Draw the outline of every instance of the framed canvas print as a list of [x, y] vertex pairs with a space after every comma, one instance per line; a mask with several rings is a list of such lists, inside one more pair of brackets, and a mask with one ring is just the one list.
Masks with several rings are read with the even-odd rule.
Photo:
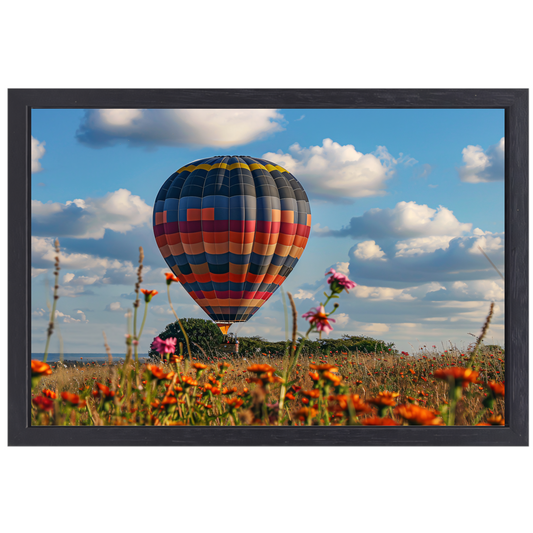
[[9, 90], [9, 445], [528, 445], [528, 227], [528, 90], [29, 90]]

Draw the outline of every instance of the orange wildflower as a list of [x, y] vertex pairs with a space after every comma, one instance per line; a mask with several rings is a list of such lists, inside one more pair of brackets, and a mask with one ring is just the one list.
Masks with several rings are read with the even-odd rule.
[[505, 425], [505, 421], [503, 417], [500, 415], [496, 415], [490, 417], [486, 420], [488, 424], [493, 425], [500, 425], [504, 426]]
[[433, 375], [439, 379], [446, 380], [450, 383], [452, 382], [456, 384], [465, 388], [471, 383], [476, 383], [479, 373], [469, 368], [457, 367], [451, 368], [444, 368], [436, 370]]
[[52, 374], [52, 370], [48, 364], [41, 361], [36, 360], [32, 360], [31, 363], [32, 376], [39, 376], [50, 375]]
[[182, 376], [181, 379], [184, 385], [187, 386], [197, 386], [198, 384], [198, 382], [191, 377], [189, 376]]
[[147, 366], [146, 364], [146, 369], [150, 372], [152, 376], [151, 377], [156, 379], [157, 380], [171, 380], [175, 373], [173, 372], [166, 373], [163, 369], [155, 365], [148, 364]]
[[307, 419], [308, 417], [311, 418], [315, 417], [318, 413], [317, 409], [306, 407], [302, 407], [300, 410], [295, 413], [295, 415], [298, 419], [303, 421]]
[[158, 294], [158, 291], [156, 290], [151, 290], [141, 289], [141, 292], [144, 294], [145, 300], [147, 303], [151, 301], [152, 297]]
[[270, 372], [275, 372], [275, 368], [267, 364], [255, 364], [247, 368], [248, 373], [249, 372], [253, 372], [258, 374]]
[[178, 402], [178, 401], [175, 396], [167, 396], [162, 400], [161, 405], [161, 406], [167, 410], [169, 410], [175, 408], [175, 407]]
[[505, 395], [505, 385], [502, 383], [494, 381], [489, 381], [488, 384], [491, 390], [492, 394], [496, 397], [504, 397]]
[[354, 410], [358, 413], [366, 413], [371, 411], [371, 408], [358, 394], [346, 395], [341, 394], [336, 396], [328, 396], [328, 401], [337, 402], [332, 404], [327, 408], [331, 411], [337, 412], [341, 411], [345, 411], [349, 410], [348, 402], [350, 402]]
[[115, 391], [111, 391], [107, 386], [97, 382], [96, 386], [102, 394], [106, 399], [112, 398], [115, 394]]
[[322, 376], [329, 381], [333, 383], [334, 386], [338, 386], [341, 382], [342, 380], [341, 376], [335, 374], [329, 371], [325, 371]]
[[367, 402], [378, 406], [396, 406], [396, 399], [399, 395], [399, 392], [382, 391], [378, 393], [378, 396], [373, 398], [368, 399]]
[[316, 372], [309, 372], [309, 375], [313, 381], [318, 381], [319, 379], [319, 374]]
[[237, 387], [229, 388], [228, 387], [224, 387], [222, 390], [222, 394], [224, 395], [228, 395], [233, 393], [237, 391]]
[[235, 409], [243, 405], [244, 402], [245, 401], [239, 398], [226, 398], [225, 401], [230, 407]]
[[437, 417], [434, 412], [414, 404], [402, 404], [395, 408], [394, 413], [399, 415], [413, 425], [445, 425], [441, 418]]
[[320, 391], [317, 389], [313, 389], [311, 390], [303, 390], [302, 389], [301, 394], [309, 398], [319, 398], [320, 394]]
[[261, 374], [257, 377], [250, 378], [246, 378], [247, 383], [255, 383], [262, 387], [266, 385], [264, 384], [271, 383], [283, 383], [283, 379], [280, 377], [275, 375], [271, 372], [268, 372]]
[[204, 388], [204, 391], [209, 391], [215, 396], [220, 394], [221, 392], [221, 390], [217, 387], [214, 386], [210, 383], [206, 383], [203, 388]]
[[68, 403], [74, 406], [78, 406], [82, 407], [85, 406], [85, 401], [80, 402], [80, 398], [78, 395], [70, 393], [66, 391], [65, 391], [61, 393], [61, 398]]
[[57, 394], [53, 391], [48, 389], [43, 389], [42, 392], [43, 395], [51, 399], [55, 399], [57, 398]]
[[167, 285], [169, 285], [173, 282], [179, 282], [179, 279], [172, 273], [165, 273], [165, 276]]
[[208, 366], [202, 363], [193, 363], [192, 366], [194, 368], [197, 370], [203, 370], [208, 368]]

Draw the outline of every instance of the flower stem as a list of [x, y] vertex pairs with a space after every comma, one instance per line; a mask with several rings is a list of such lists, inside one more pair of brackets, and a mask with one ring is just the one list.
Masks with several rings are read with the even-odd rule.
[[139, 331], [137, 340], [139, 340], [142, 334], [143, 329], [145, 324], [146, 318], [147, 316], [148, 302], [145, 302], [145, 308], [143, 318], [140, 329]]
[[189, 341], [188, 336], [185, 331], [180, 320], [175, 311], [171, 301], [170, 292], [170, 284], [167, 284], [167, 290], [168, 300], [173, 313], [176, 319], [185, 338], [190, 361], [192, 361], [192, 357], [191, 354]]
[[462, 398], [462, 385], [457, 386], [455, 383], [454, 386], [450, 388], [450, 409], [448, 419], [448, 426], [454, 426], [455, 424], [456, 409], [458, 401]]

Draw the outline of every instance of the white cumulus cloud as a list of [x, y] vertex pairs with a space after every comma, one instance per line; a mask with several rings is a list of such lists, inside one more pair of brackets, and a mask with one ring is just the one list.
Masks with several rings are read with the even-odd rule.
[[69, 283], [75, 276], [75, 274], [71, 273], [66, 273], [63, 277], [63, 283]]
[[445, 235], [443, 236], [436, 235], [438, 236], [423, 237], [401, 241], [397, 242], [395, 246], [398, 251], [396, 252], [395, 257], [401, 257], [412, 256], [434, 252], [436, 250], [441, 249], [446, 250], [449, 246], [450, 241], [456, 236]]
[[321, 236], [335, 236], [339, 237], [348, 236], [355, 238], [365, 236], [375, 239], [391, 237], [410, 239], [431, 236], [458, 236], [471, 231], [472, 223], [460, 223], [451, 210], [440, 205], [436, 210], [424, 204], [418, 204], [413, 201], [401, 201], [393, 208], [380, 209], [376, 208], [368, 210], [361, 216], [351, 218], [349, 225], [339, 230], [327, 230], [323, 228], [316, 233]]
[[294, 298], [303, 300], [307, 299], [311, 299], [314, 297], [314, 293], [310, 291], [299, 289], [297, 293], [294, 294]]
[[[74, 296], [86, 291], [85, 287], [90, 285], [117, 284], [133, 285], [137, 278], [137, 268], [131, 261], [124, 261], [83, 253], [70, 253], [65, 249], [61, 249], [59, 256], [61, 267], [67, 270], [82, 271], [87, 272], [72, 277], [67, 274], [68, 281], [59, 285], [62, 296]], [[53, 268], [56, 255], [52, 238], [32, 236], [31, 240], [32, 252], [32, 276], [35, 277], [49, 268]], [[151, 275], [152, 270], [149, 266], [145, 266], [143, 272], [145, 279]]]
[[495, 280], [484, 279], [480, 280], [458, 281], [450, 283], [445, 283], [439, 290], [430, 291], [425, 295], [424, 299], [430, 301], [497, 301], [503, 301], [505, 296], [503, 280]]
[[349, 262], [338, 262], [332, 266], [328, 271], [332, 268], [337, 272], [338, 272], [347, 276], [349, 276], [350, 272], [349, 271]]
[[352, 199], [373, 196], [380, 196], [385, 194], [385, 182], [393, 176], [394, 168], [398, 161], [391, 156], [385, 147], [380, 147], [373, 153], [364, 154], [357, 151], [353, 145], [342, 145], [326, 137], [321, 146], [302, 147], [297, 143], [290, 146], [288, 154], [282, 151], [265, 153], [263, 157], [284, 167], [303, 183], [306, 190], [310, 195], [323, 199]]
[[125, 233], [136, 227], [149, 224], [151, 220], [152, 210], [139, 196], [132, 194], [128, 189], [120, 189], [98, 198], [76, 199], [62, 203], [43, 203], [37, 200], [32, 200], [32, 231], [34, 235], [69, 237], [84, 239], [100, 239], [104, 236], [106, 229], [121, 233]]
[[335, 324], [337, 327], [341, 327], [346, 325], [349, 323], [350, 319], [349, 315], [345, 313], [338, 313], [340, 314], [335, 314], [331, 317], [336, 320]]
[[505, 139], [503, 136], [498, 143], [485, 150], [479, 145], [469, 145], [462, 150], [464, 164], [459, 169], [460, 178], [463, 182], [474, 183], [497, 181], [504, 179], [504, 165]]
[[36, 268], [32, 267], [31, 270], [31, 277], [34, 278], [38, 277], [41, 274], [46, 272], [48, 270], [45, 268]]
[[120, 302], [112, 302], [106, 306], [105, 310], [115, 312], [121, 312], [125, 311], [125, 309], [121, 307], [121, 306]]
[[380, 247], [374, 240], [366, 241], [359, 243], [353, 253], [355, 257], [361, 260], [377, 260], [386, 261], [385, 253], [383, 251]]
[[43, 170], [41, 165], [40, 160], [44, 155], [46, 151], [44, 147], [46, 143], [44, 142], [40, 142], [32, 136], [31, 139], [31, 172], [35, 173], [39, 172]]
[[283, 116], [276, 109], [96, 109], [87, 111], [77, 132], [77, 139], [92, 146], [104, 146], [122, 142], [127, 142], [134, 145], [161, 145], [172, 146], [187, 145], [221, 147], [231, 147], [250, 143], [282, 129]]
[[[484, 323], [490, 309], [490, 305], [488, 301], [452, 301], [439, 302], [435, 304], [445, 311], [450, 317], [450, 322], [461, 322], [466, 321], [475, 323], [480, 325], [479, 328]], [[501, 317], [502, 309], [499, 304], [495, 304], [493, 320]]]
[[173, 315], [173, 312], [169, 306], [164, 306], [158, 305], [160, 306], [151, 306], [150, 311], [157, 315]]
[[360, 325], [358, 329], [365, 333], [374, 334], [380, 334], [385, 333], [389, 331], [389, 326], [384, 323], [368, 323]]
[[61, 312], [59, 310], [55, 310], [55, 319], [64, 323], [85, 323], [89, 322], [82, 310], [76, 310], [76, 316], [72, 316]]
[[472, 246], [469, 250], [470, 253], [475, 254], [482, 254], [480, 247], [485, 253], [490, 252], [498, 252], [503, 251], [504, 244], [502, 236], [487, 233], [475, 240]]
[[361, 285], [357, 285], [353, 290], [355, 297], [359, 298], [377, 300], [393, 300], [404, 301], [415, 300], [416, 298], [408, 293], [406, 289], [398, 289], [387, 287], [376, 287]]

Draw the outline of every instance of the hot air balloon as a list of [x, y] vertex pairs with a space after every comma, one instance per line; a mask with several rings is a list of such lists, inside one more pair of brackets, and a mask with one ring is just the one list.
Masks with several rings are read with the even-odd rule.
[[292, 174], [276, 163], [247, 156], [216, 156], [195, 161], [177, 170], [165, 181], [156, 198], [153, 215], [154, 234], [162, 256], [188, 293], [225, 334], [233, 323], [248, 321], [281, 285], [294, 268], [307, 244], [311, 225], [311, 214], [308, 198], [302, 186]]

